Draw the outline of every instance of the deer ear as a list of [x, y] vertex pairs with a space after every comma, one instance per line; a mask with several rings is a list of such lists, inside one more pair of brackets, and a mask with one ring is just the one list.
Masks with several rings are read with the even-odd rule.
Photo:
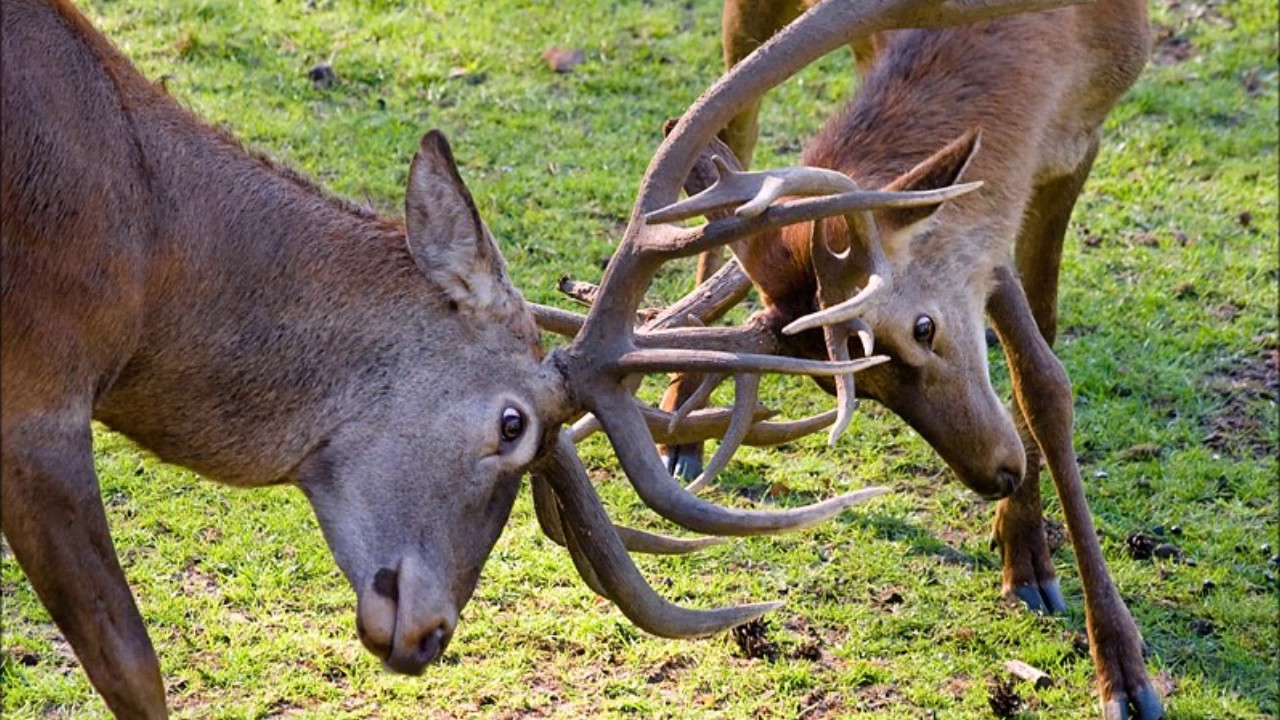
[[450, 299], [464, 309], [480, 311], [505, 303], [513, 291], [507, 278], [505, 265], [501, 254], [480, 218], [472, 198], [460, 176], [447, 141], [439, 131], [433, 130], [423, 136], [410, 168], [405, 203], [405, 215], [408, 249], [420, 271], [443, 289]]
[[[963, 134], [904, 174], [895, 179], [882, 189], [886, 191], [917, 191], [938, 189], [958, 183], [980, 147], [981, 133], [980, 128], [974, 127]], [[890, 234], [899, 233], [931, 217], [943, 204], [888, 210], [879, 214], [885, 230]]]

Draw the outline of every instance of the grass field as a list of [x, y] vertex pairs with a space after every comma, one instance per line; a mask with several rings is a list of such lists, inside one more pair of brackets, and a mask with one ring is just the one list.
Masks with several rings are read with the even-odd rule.
[[[1046, 690], [1016, 684], [1026, 718], [1090, 718], [1097, 714], [1077, 579], [1069, 546], [1054, 554], [1072, 610], [1066, 617], [1038, 617], [1000, 601], [998, 556], [987, 545], [992, 508], [956, 483], [933, 452], [896, 418], [866, 403], [847, 438], [831, 450], [820, 435], [775, 450], [741, 452], [714, 495], [723, 502], [769, 505], [764, 489], [778, 481], [799, 498], [881, 483], [898, 490], [811, 532], [728, 544], [688, 559], [641, 559], [646, 576], [670, 599], [696, 606], [785, 597], [750, 655], [728, 635], [684, 643], [647, 637], [579, 581], [566, 554], [540, 535], [524, 492], [443, 661], [419, 679], [388, 675], [355, 639], [353, 594], [330, 557], [309, 507], [292, 487], [233, 492], [163, 463], [101, 427], [96, 434], [97, 469], [120, 555], [162, 662], [171, 707], [179, 717], [293, 717], [990, 718], [989, 685], [1015, 657], [1047, 670], [1057, 682]], [[1277, 10], [1272, 0], [1158, 2], [1151, 7], [1160, 40], [1155, 62], [1108, 121], [1103, 148], [1068, 235], [1058, 350], [1076, 387], [1077, 450], [1110, 568], [1150, 647], [1149, 666], [1169, 688], [1170, 718], [1273, 718], [1280, 714], [1277, 456]], [[341, 192], [398, 215], [409, 158], [422, 131], [439, 126], [450, 136], [463, 173], [528, 299], [564, 305], [553, 286], [562, 273], [595, 280], [615, 243], [663, 119], [679, 113], [719, 72], [719, 5], [711, 0], [536, 3], [518, 1], [397, 3], [92, 0], [81, 7], [144, 71], [202, 116]], [[3, 715], [8, 718], [107, 716], [77, 663], [7, 551], [3, 559]], [[833, 54], [775, 92], [764, 110], [758, 166], [793, 161], [804, 138], [854, 89], [849, 56]], [[602, 442], [592, 440], [584, 451], [607, 504], [621, 522], [661, 528], [636, 500]], [[773, 380], [766, 399], [796, 416], [830, 403], [810, 383]], [[1186, 558], [1136, 560], [1126, 553], [1126, 539], [1138, 531], [1177, 545]], [[541, 56], [551, 46], [584, 49], [584, 62], [570, 74], [555, 74]], [[655, 302], [685, 288], [690, 272], [670, 267], [654, 287]], [[337, 82], [320, 88], [307, 73], [322, 60], [332, 62]]]

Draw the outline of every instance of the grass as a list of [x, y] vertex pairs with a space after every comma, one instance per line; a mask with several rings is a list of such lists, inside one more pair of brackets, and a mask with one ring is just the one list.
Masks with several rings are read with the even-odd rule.
[[[892, 484], [898, 492], [810, 532], [730, 544], [689, 559], [641, 559], [640, 566], [665, 596], [695, 606], [783, 597], [762, 638], [772, 658], [749, 658], [729, 636], [685, 643], [646, 637], [578, 580], [566, 555], [537, 532], [527, 493], [519, 501], [443, 662], [418, 679], [389, 675], [361, 648], [354, 634], [354, 597], [330, 557], [304, 498], [290, 487], [235, 492], [155, 461], [119, 435], [96, 430], [97, 467], [118, 550], [161, 659], [171, 706], [178, 717], [360, 717], [989, 718], [988, 683], [1008, 659], [1019, 658], [1050, 672], [1058, 682], [1046, 691], [1018, 685], [1027, 718], [1095, 717], [1092, 664], [1076, 642], [1084, 629], [1079, 586], [1069, 548], [1054, 555], [1073, 611], [1062, 619], [1035, 616], [1000, 602], [998, 557], [986, 547], [991, 508], [955, 483], [933, 452], [895, 417], [868, 405], [838, 449], [815, 437], [773, 451], [744, 451], [725, 477], [721, 497], [758, 496], [775, 480], [801, 498], [869, 484]], [[1077, 446], [1108, 563], [1151, 648], [1149, 666], [1173, 682], [1172, 718], [1265, 718], [1279, 715], [1277, 538], [1277, 10], [1268, 0], [1203, 5], [1158, 1], [1151, 9], [1162, 38], [1159, 58], [1108, 121], [1103, 149], [1067, 237], [1059, 350], [1076, 388]], [[92, 0], [84, 10], [146, 72], [204, 117], [351, 196], [397, 213], [411, 151], [427, 128], [443, 128], [520, 287], [534, 301], [562, 303], [552, 288], [562, 272], [593, 280], [610, 254], [663, 119], [679, 113], [719, 72], [717, 2], [445, 3], [253, 3], [224, 0]], [[103, 717], [107, 713], [10, 555], [3, 556], [3, 646], [0, 679], [5, 717]], [[836, 53], [774, 92], [764, 111], [758, 165], [793, 161], [802, 141], [853, 89], [847, 53]], [[620, 521], [654, 527], [599, 441], [584, 451], [606, 502]], [[1134, 560], [1123, 551], [1128, 535], [1163, 532], [1190, 561]], [[806, 383], [773, 381], [768, 399], [797, 415], [829, 402]], [[585, 62], [569, 75], [550, 72], [540, 53], [552, 45], [585, 49]], [[664, 271], [653, 296], [671, 298], [688, 282], [688, 265]], [[307, 69], [331, 59], [339, 81], [327, 89], [312, 85]]]

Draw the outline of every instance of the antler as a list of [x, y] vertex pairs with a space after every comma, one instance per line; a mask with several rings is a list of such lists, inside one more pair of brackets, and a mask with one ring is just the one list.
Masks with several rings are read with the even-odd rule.
[[[842, 0], [825, 0], [762, 46], [722, 78], [686, 112], [656, 152], [638, 192], [626, 232], [603, 277], [595, 303], [583, 319], [539, 310], [538, 315], [564, 329], [579, 327], [574, 342], [553, 352], [548, 360], [561, 372], [573, 405], [593, 413], [609, 437], [633, 487], [648, 506], [679, 525], [698, 532], [723, 535], [746, 535], [777, 532], [813, 525], [884, 489], [873, 488], [800, 508], [781, 511], [747, 511], [719, 506], [692, 495], [669, 475], [653, 449], [649, 427], [631, 395], [629, 376], [636, 373], [681, 370], [735, 374], [741, 387], [755, 386], [743, 373], [774, 371], [843, 376], [869, 366], [868, 360], [802, 364], [783, 362], [770, 354], [732, 351], [740, 340], [712, 327], [637, 334], [632, 323], [645, 291], [662, 263], [783, 225], [899, 205], [933, 203], [971, 191], [975, 186], [947, 188], [926, 199], [918, 194], [865, 192], [850, 188], [828, 174], [784, 173], [754, 179], [727, 174], [723, 196], [702, 200], [703, 205], [671, 207], [700, 150], [742, 107], [823, 54], [875, 32], [900, 27], [938, 27], [1075, 4], [1081, 0], [870, 0], [856, 4]], [[561, 436], [554, 454], [534, 471], [553, 488], [564, 539], [582, 576], [599, 592], [612, 600], [639, 626], [657, 634], [679, 636], [710, 633], [758, 615], [774, 606], [760, 605], [702, 613], [675, 608], [656, 596], [631, 565], [622, 541], [604, 513], [566, 436]], [[670, 224], [676, 217], [743, 202], [746, 210], [692, 229]], [[737, 416], [755, 411], [753, 400], [734, 402]], [[853, 325], [831, 331], [831, 345], [842, 334], [861, 329]], [[784, 194], [823, 194], [774, 204]], [[805, 321], [819, 325], [847, 322], [810, 317]], [[730, 420], [735, 435], [741, 435], [741, 421]]]

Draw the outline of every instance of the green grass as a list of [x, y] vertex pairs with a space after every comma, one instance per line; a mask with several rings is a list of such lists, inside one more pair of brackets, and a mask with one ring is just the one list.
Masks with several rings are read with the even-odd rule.
[[[745, 658], [728, 636], [686, 643], [648, 638], [579, 582], [565, 554], [538, 533], [525, 492], [487, 566], [444, 662], [419, 679], [387, 675], [354, 637], [354, 597], [332, 561], [302, 494], [288, 487], [233, 492], [156, 461], [122, 438], [98, 429], [97, 466], [118, 549], [161, 659], [171, 706], [179, 717], [627, 717], [648, 718], [989, 717], [987, 682], [1009, 658], [1024, 659], [1057, 679], [1047, 691], [1019, 685], [1030, 718], [1091, 718], [1096, 712], [1091, 661], [1072, 642], [1084, 629], [1079, 586], [1069, 548], [1054, 555], [1073, 611], [1065, 618], [1036, 617], [999, 600], [999, 558], [986, 547], [991, 508], [955, 483], [933, 452], [895, 417], [866, 404], [847, 439], [831, 450], [819, 436], [775, 450], [743, 452], [722, 481], [724, 500], [780, 480], [803, 496], [886, 482], [900, 491], [810, 532], [732, 544], [686, 559], [640, 559], [642, 570], [668, 598], [695, 606], [784, 597], [789, 604], [769, 617], [775, 660]], [[1196, 53], [1186, 61], [1152, 67], [1110, 118], [1102, 152], [1068, 235], [1058, 350], [1076, 386], [1078, 452], [1110, 567], [1150, 646], [1150, 666], [1177, 683], [1168, 703], [1173, 719], [1277, 717], [1277, 532], [1277, 409], [1274, 389], [1277, 309], [1277, 15], [1271, 0], [1238, 0], [1213, 6], [1153, 4], [1153, 21], [1190, 42]], [[611, 251], [663, 119], [679, 113], [719, 72], [718, 2], [446, 3], [254, 3], [223, 0], [93, 0], [86, 12], [141, 68], [201, 115], [349, 195], [397, 213], [409, 159], [423, 130], [442, 127], [521, 287], [531, 300], [558, 303], [553, 282], [563, 273], [594, 280]], [[106, 711], [8, 553], [3, 558], [3, 650], [0, 679], [5, 717], [103, 717]], [[837, 53], [775, 92], [764, 111], [758, 165], [782, 163], [853, 88], [847, 53]], [[619, 521], [659, 528], [628, 489], [601, 441], [584, 450], [607, 503]], [[1126, 536], [1158, 526], [1196, 562], [1134, 561], [1123, 552]], [[830, 402], [805, 382], [772, 381], [768, 399], [797, 415]], [[570, 75], [553, 74], [539, 55], [551, 45], [584, 48], [587, 61]], [[331, 57], [340, 81], [329, 90], [312, 87], [307, 68]], [[663, 272], [654, 298], [673, 297], [688, 281], [688, 265]]]

